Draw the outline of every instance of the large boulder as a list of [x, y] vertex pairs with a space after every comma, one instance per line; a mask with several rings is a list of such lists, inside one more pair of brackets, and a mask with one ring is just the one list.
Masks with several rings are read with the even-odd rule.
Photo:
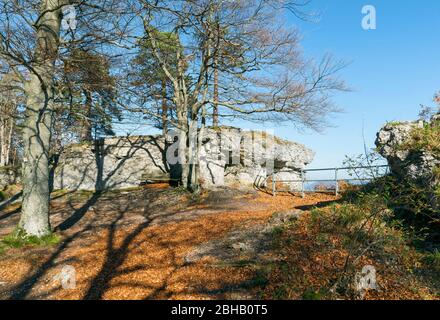
[[169, 178], [169, 168], [164, 160], [164, 139], [159, 136], [133, 136], [131, 137], [118, 137], [100, 140], [93, 143], [74, 144], [67, 147], [60, 156], [54, 175], [54, 188], [72, 190], [90, 190], [121, 189], [139, 186], [142, 183], [151, 180], [165, 180]]
[[387, 124], [378, 132], [376, 142], [377, 149], [380, 154], [387, 159], [393, 174], [401, 180], [412, 182], [427, 189], [432, 194], [433, 204], [437, 207], [439, 203], [437, 194], [440, 187], [440, 151], [438, 148], [440, 142], [436, 137], [440, 131], [440, 126], [439, 115], [435, 115], [430, 121], [426, 122], [421, 120], [410, 122], [395, 122]]
[[293, 190], [299, 190], [300, 183], [298, 182], [301, 178], [301, 170], [314, 159], [314, 152], [303, 145], [282, 139], [264, 132], [252, 131], [246, 131], [242, 133], [240, 156], [240, 163], [231, 165], [226, 168], [226, 175], [228, 184], [252, 185], [263, 186], [266, 182], [268, 177], [277, 181], [289, 181], [283, 183]]
[[[242, 131], [238, 128], [210, 128], [206, 129], [199, 158], [200, 174], [200, 181], [205, 188], [228, 186], [250, 187], [264, 185], [268, 177], [273, 175], [277, 180], [290, 180], [289, 185], [293, 188], [299, 185], [292, 180], [299, 180], [301, 170], [313, 160], [314, 153], [302, 145], [259, 132]], [[138, 186], [146, 182], [173, 179], [179, 176], [178, 167], [169, 165], [166, 158], [165, 139], [161, 136], [140, 136], [138, 137], [117, 137], [98, 141], [92, 144], [77, 144], [69, 146], [60, 156], [54, 175], [54, 188], [74, 190], [81, 189], [95, 190], [110, 189], [120, 189]]]
[[278, 181], [282, 180], [290, 181], [286, 183], [292, 190], [299, 188], [300, 183], [296, 182], [301, 179], [301, 170], [314, 159], [314, 152], [300, 144], [282, 139], [264, 132], [254, 131], [245, 131], [235, 128], [223, 128], [219, 129], [209, 129], [206, 134], [206, 143], [202, 149], [202, 155], [200, 163], [203, 182], [205, 186], [219, 186], [223, 185], [232, 186], [251, 187], [255, 186], [259, 187], [265, 185], [269, 176]]

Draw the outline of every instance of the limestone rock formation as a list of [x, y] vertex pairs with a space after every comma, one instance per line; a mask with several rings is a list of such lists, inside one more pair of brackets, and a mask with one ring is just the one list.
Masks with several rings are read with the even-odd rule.
[[[300, 171], [313, 160], [314, 152], [300, 144], [269, 135], [263, 132], [251, 131], [242, 131], [236, 128], [224, 128], [220, 130], [208, 130], [201, 154], [201, 173], [205, 187], [226, 185], [243, 186], [260, 186], [264, 184], [268, 176], [274, 174], [275, 180], [287, 180], [292, 181], [301, 179]], [[288, 183], [292, 189], [298, 188], [299, 183], [292, 182]]]
[[[106, 139], [92, 144], [77, 144], [69, 146], [60, 156], [54, 175], [54, 188], [73, 190], [83, 189], [90, 190], [117, 189], [133, 187], [152, 181], [167, 180], [171, 178], [178, 178], [178, 168], [168, 164], [166, 157], [165, 140], [162, 136], [139, 136], [137, 137], [118, 137]], [[300, 180], [300, 170], [313, 160], [314, 153], [302, 145], [259, 132], [242, 131], [236, 128], [224, 128], [214, 129], [210, 128], [206, 130], [200, 154], [200, 176], [202, 185], [206, 188], [225, 186], [251, 187], [264, 185], [267, 177], [273, 174], [277, 180]], [[292, 188], [298, 187], [298, 183], [289, 182]], [[169, 146], [174, 141], [168, 141]]]
[[[377, 134], [376, 145], [379, 153], [386, 158], [391, 168], [391, 172], [401, 179], [414, 182], [421, 186], [425, 187], [434, 193], [440, 186], [440, 153], [435, 144], [440, 143], [435, 137], [440, 131], [440, 116], [436, 115], [428, 122], [422, 121], [391, 123], [384, 126]], [[434, 203], [438, 206], [438, 200], [435, 195]]]
[[66, 148], [59, 158], [54, 174], [54, 189], [79, 190], [90, 190], [121, 189], [139, 186], [142, 182], [168, 179], [170, 170], [165, 160], [164, 149], [165, 144], [163, 137], [155, 136], [134, 136], [132, 137], [118, 137], [105, 139], [94, 143], [74, 144]]
[[434, 169], [440, 165], [440, 155], [429, 150], [405, 148], [405, 144], [411, 139], [411, 133], [414, 128], [422, 128], [425, 124], [422, 120], [415, 122], [407, 122], [388, 124], [381, 129], [377, 136], [376, 143], [379, 153], [387, 159], [393, 173], [403, 177], [408, 178], [414, 181], [423, 182], [432, 181]]

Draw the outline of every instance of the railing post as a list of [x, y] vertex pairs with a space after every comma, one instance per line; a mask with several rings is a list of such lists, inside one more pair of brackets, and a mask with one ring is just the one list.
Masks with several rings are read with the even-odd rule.
[[305, 174], [304, 170], [301, 170], [301, 194], [302, 198], [305, 198]]
[[338, 196], [339, 194], [339, 190], [338, 175], [338, 169], [335, 169], [335, 195]]
[[274, 197], [276, 194], [276, 184], [274, 172], [272, 172], [272, 193]]

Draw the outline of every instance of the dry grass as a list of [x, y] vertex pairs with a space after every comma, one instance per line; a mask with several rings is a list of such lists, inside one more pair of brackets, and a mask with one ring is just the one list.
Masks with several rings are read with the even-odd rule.
[[423, 127], [414, 127], [411, 132], [409, 141], [405, 142], [399, 147], [404, 150], [419, 151], [428, 151], [436, 154], [440, 153], [440, 125], [437, 121], [432, 123], [425, 123]]

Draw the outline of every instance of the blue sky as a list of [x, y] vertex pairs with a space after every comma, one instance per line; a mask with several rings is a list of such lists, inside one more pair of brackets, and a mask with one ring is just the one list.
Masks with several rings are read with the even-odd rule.
[[[326, 52], [332, 53], [336, 57], [352, 63], [340, 75], [354, 91], [347, 93], [339, 93], [333, 98], [338, 106], [344, 109], [344, 113], [336, 115], [331, 121], [333, 127], [327, 128], [322, 135], [314, 132], [300, 133], [286, 125], [277, 129], [275, 133], [285, 138], [303, 143], [316, 152], [316, 158], [310, 167], [340, 166], [345, 156], [363, 153], [363, 127], [367, 145], [373, 147], [376, 133], [385, 122], [396, 120], [411, 120], [417, 118], [420, 104], [433, 105], [432, 100], [434, 93], [440, 89], [440, 39], [438, 33], [440, 29], [440, 0], [417, 0], [312, 0], [309, 10], [322, 12], [319, 23], [302, 22], [292, 16], [288, 22], [299, 27], [303, 35], [302, 44], [305, 56], [318, 58]], [[377, 12], [377, 29], [366, 31], [360, 26], [363, 16], [361, 10], [364, 5], [374, 5]]]
[[[290, 25], [299, 29], [303, 36], [302, 45], [305, 57], [319, 59], [326, 53], [330, 53], [336, 58], [351, 63], [339, 74], [353, 91], [335, 94], [334, 101], [344, 112], [333, 117], [330, 122], [332, 126], [326, 129], [323, 133], [310, 132], [299, 132], [287, 124], [281, 125], [266, 124], [267, 128], [275, 128], [275, 134], [284, 138], [305, 144], [316, 152], [315, 160], [309, 167], [318, 168], [340, 166], [347, 155], [357, 155], [363, 153], [363, 132], [368, 146], [373, 148], [376, 134], [380, 127], [388, 121], [416, 119], [420, 109], [420, 104], [433, 105], [432, 99], [435, 92], [440, 90], [440, 0], [313, 0], [307, 9], [310, 12], [320, 12], [320, 21], [315, 23], [300, 20], [290, 15], [287, 18]], [[362, 9], [366, 4], [375, 6], [377, 13], [377, 29], [365, 31], [360, 24], [363, 18]], [[231, 124], [250, 129], [265, 129], [260, 125], [239, 122]], [[142, 127], [141, 132], [151, 133], [156, 131]], [[131, 127], [129, 131], [135, 134], [136, 128]]]

